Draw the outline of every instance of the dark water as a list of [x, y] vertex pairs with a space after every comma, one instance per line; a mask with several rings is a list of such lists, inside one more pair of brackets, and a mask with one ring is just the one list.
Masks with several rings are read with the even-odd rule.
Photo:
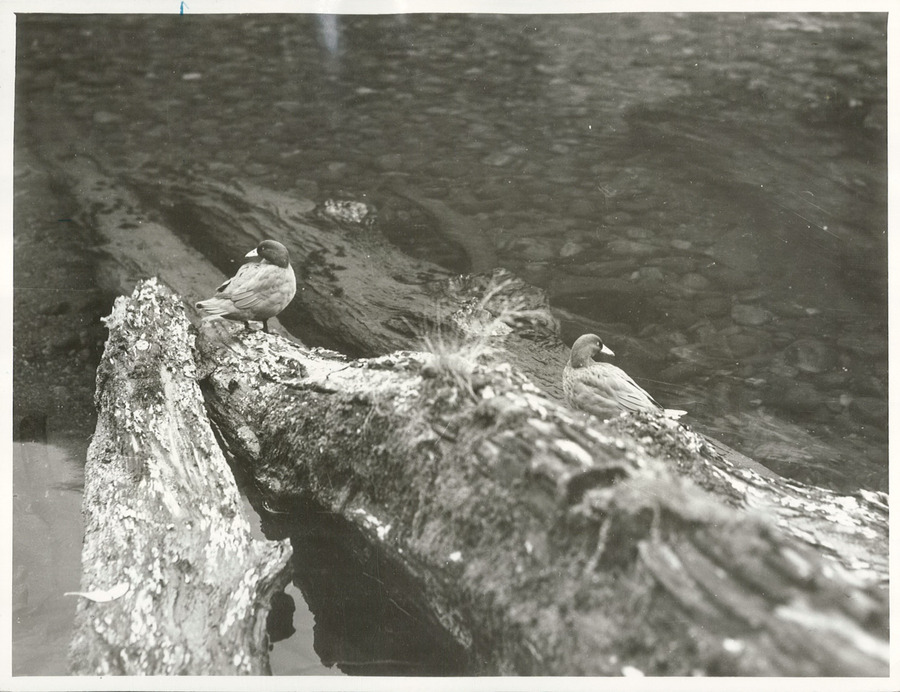
[[689, 410], [689, 423], [787, 476], [841, 490], [887, 489], [886, 14], [747, 15], [734, 13], [555, 16], [423, 15], [397, 16], [18, 17], [18, 108], [59, 109], [66, 122], [54, 136], [71, 139], [71, 150], [114, 160], [124, 168], [157, 162], [204, 175], [245, 178], [321, 201], [328, 197], [356, 198], [378, 207], [388, 205], [387, 177], [400, 180], [487, 228], [501, 265], [547, 290], [561, 317], [567, 343], [584, 331], [598, 331], [617, 354], [617, 361], [667, 406]]
[[12, 673], [18, 675], [58, 675], [66, 672], [66, 657], [76, 605], [75, 597], [63, 597], [66, 591], [78, 591], [80, 587], [82, 530], [80, 513], [86, 443], [71, 439], [67, 447], [33, 442], [13, 443], [13, 518]]
[[465, 653], [437, 621], [415, 580], [408, 576], [402, 562], [374, 545], [344, 519], [314, 505], [292, 508], [292, 517], [269, 514], [263, 508], [262, 534], [271, 539], [290, 538], [293, 550], [291, 586], [275, 602], [268, 629], [271, 638], [277, 641], [279, 628], [272, 622], [277, 619], [287, 625], [283, 634], [296, 630], [290, 638], [274, 645], [271, 656], [272, 669], [278, 674], [293, 675], [335, 673], [376, 676], [458, 676], [467, 674]]

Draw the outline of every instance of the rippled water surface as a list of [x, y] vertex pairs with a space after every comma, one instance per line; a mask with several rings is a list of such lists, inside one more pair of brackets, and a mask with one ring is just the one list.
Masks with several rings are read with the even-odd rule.
[[[50, 107], [66, 114], [54, 136], [71, 138], [73, 152], [109, 157], [123, 166], [162, 164], [226, 179], [240, 177], [318, 200], [336, 196], [373, 204], [384, 227], [404, 229], [404, 217], [393, 209], [390, 190], [398, 184], [442, 202], [488, 233], [500, 264], [548, 291], [568, 343], [584, 331], [597, 331], [616, 353], [616, 361], [667, 406], [689, 410], [688, 422], [785, 475], [842, 490], [887, 489], [886, 14], [747, 15], [732, 13], [553, 16], [424, 15], [390, 16], [19, 17], [17, 114]], [[410, 224], [401, 240], [406, 251], [416, 253], [416, 227]]]

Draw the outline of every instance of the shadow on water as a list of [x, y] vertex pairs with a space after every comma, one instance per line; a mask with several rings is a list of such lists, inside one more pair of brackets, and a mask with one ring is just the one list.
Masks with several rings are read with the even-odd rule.
[[366, 538], [357, 526], [313, 502], [300, 498], [288, 506], [272, 508], [251, 477], [250, 465], [225, 453], [242, 496], [254, 539], [271, 541], [290, 540], [293, 553], [290, 565], [293, 575], [286, 589], [272, 598], [266, 626], [270, 644], [270, 664], [273, 675], [327, 675], [339, 672], [349, 675], [382, 676], [466, 676], [469, 664], [467, 654], [436, 618], [417, 581], [408, 572], [403, 559], [389, 554], [382, 545]]
[[[273, 598], [267, 624], [270, 643], [270, 662], [274, 675], [322, 675], [339, 671], [349, 675], [459, 676], [467, 673], [465, 652], [438, 622], [413, 578], [404, 570], [402, 563], [368, 540], [349, 522], [313, 503], [297, 503], [285, 514], [268, 511], [257, 493], [245, 486], [245, 508], [250, 514], [256, 537], [272, 540], [290, 539], [293, 551], [291, 585]], [[255, 524], [255, 507], [260, 509], [261, 525]]]
[[[300, 592], [314, 617], [313, 644], [322, 664], [352, 675], [465, 675], [465, 654], [432, 615], [414, 580], [402, 569], [401, 563], [367, 540], [345, 520], [312, 505], [293, 509], [293, 518], [287, 522], [266, 520], [268, 535], [289, 537], [293, 548], [293, 584]], [[272, 659], [273, 670], [278, 674], [289, 672], [278, 669], [278, 660]]]

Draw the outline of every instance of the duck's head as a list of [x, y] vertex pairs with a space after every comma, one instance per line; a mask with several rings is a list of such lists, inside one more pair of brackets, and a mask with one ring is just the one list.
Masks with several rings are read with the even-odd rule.
[[577, 368], [589, 366], [593, 361], [593, 357], [597, 352], [612, 356], [615, 353], [603, 343], [599, 336], [592, 334], [585, 334], [578, 338], [573, 344], [570, 356], [569, 363], [570, 367]]
[[287, 248], [281, 243], [274, 240], [268, 239], [263, 241], [255, 248], [246, 254], [245, 257], [255, 259], [259, 261], [266, 261], [280, 267], [285, 268], [289, 266], [289, 254]]

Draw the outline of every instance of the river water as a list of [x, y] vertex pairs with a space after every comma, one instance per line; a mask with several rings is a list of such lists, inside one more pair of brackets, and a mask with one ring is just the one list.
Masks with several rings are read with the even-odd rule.
[[[886, 14], [656, 14], [566, 16], [422, 15], [374, 16], [19, 16], [17, 110], [56, 108], [65, 113], [72, 151], [111, 160], [124, 167], [158, 164], [225, 179], [242, 178], [319, 201], [332, 197], [365, 201], [389, 219], [388, 179], [399, 181], [473, 219], [473, 228], [486, 229], [500, 264], [548, 292], [568, 343], [585, 331], [600, 332], [622, 366], [667, 407], [689, 410], [688, 421], [783, 475], [847, 492], [862, 487], [887, 490], [887, 299]], [[401, 246], [415, 253], [417, 228], [411, 224]]]

